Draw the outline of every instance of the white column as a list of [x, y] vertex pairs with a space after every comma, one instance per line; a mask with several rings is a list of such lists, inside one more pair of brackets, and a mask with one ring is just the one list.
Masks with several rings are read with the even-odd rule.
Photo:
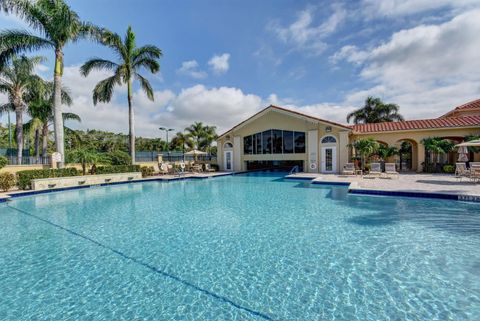
[[319, 146], [318, 137], [318, 130], [310, 130], [309, 132], [308, 130], [307, 147], [307, 167], [305, 170], [306, 172], [317, 173], [319, 172], [318, 151], [318, 144]]
[[233, 167], [234, 171], [242, 171], [243, 163], [242, 165], [241, 158], [241, 137], [239, 136], [234, 136], [233, 147]]
[[340, 169], [347, 163], [349, 163], [349, 150], [348, 146], [349, 142], [349, 136], [348, 138], [349, 133], [348, 131], [344, 131], [339, 133], [338, 155], [337, 160], [337, 173], [342, 171]]

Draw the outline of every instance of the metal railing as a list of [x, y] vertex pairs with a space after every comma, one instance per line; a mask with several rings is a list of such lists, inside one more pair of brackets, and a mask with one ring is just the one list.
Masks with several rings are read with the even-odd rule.
[[16, 156], [6, 156], [6, 157], [8, 161], [8, 165], [50, 165], [51, 163], [51, 158], [49, 157], [40, 157], [24, 156], [22, 157], [20, 163]]
[[289, 175], [291, 175], [295, 173], [299, 173], [300, 169], [298, 165], [296, 165], [290, 170]]

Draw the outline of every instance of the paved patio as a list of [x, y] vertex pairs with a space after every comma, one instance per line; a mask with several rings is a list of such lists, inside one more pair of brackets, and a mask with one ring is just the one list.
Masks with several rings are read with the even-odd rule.
[[337, 183], [341, 182], [348, 183], [352, 183], [349, 189], [373, 190], [390, 191], [394, 192], [425, 193], [436, 193], [452, 195], [466, 195], [480, 197], [480, 183], [475, 183], [468, 179], [464, 179], [460, 180], [456, 178], [451, 174], [442, 174], [402, 173], [396, 178], [368, 178], [365, 176], [351, 176], [328, 174], [299, 173], [287, 176], [291, 178], [312, 179], [312, 182], [330, 182]]

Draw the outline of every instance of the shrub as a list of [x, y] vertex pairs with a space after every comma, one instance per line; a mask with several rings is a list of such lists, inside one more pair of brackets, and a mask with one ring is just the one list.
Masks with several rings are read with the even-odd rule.
[[443, 168], [442, 167], [444, 173], [454, 173], [455, 171], [455, 167], [453, 165], [447, 164], [448, 165], [444, 165]]
[[3, 172], [5, 173], [0, 173], [0, 190], [7, 192], [12, 188], [14, 187], [16, 183], [15, 176], [14, 174], [7, 172]]
[[34, 179], [50, 178], [59, 177], [68, 177], [80, 175], [76, 168], [65, 168], [63, 169], [51, 169], [33, 170], [29, 170], [21, 171], [17, 172], [17, 181], [19, 189], [31, 189], [31, 180]]
[[111, 165], [131, 165], [132, 162], [129, 154], [125, 152], [120, 150], [116, 150], [107, 154], [107, 156], [108, 160]]
[[142, 177], [144, 177], [153, 176], [154, 172], [154, 167], [152, 166], [143, 166], [142, 168], [141, 166]]
[[0, 169], [4, 167], [8, 164], [8, 161], [6, 157], [0, 156]]
[[98, 166], [96, 169], [96, 174], [106, 174], [119, 173], [136, 172], [140, 172], [141, 170], [139, 165], [113, 165], [109, 166]]

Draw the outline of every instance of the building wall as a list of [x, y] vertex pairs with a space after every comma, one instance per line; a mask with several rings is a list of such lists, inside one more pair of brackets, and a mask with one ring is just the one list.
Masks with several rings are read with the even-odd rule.
[[[225, 170], [224, 163], [224, 143], [229, 142], [234, 145], [234, 171], [246, 170], [246, 161], [259, 161], [274, 160], [278, 161], [293, 160], [299, 160], [304, 162], [304, 169], [313, 172], [318, 172], [320, 167], [321, 153], [320, 139], [326, 135], [334, 136], [337, 140], [337, 161], [334, 167], [338, 170], [340, 167], [340, 160], [348, 159], [348, 150], [340, 148], [341, 144], [345, 145], [349, 130], [329, 124], [296, 116], [289, 113], [276, 110], [270, 110], [236, 130], [231, 131], [218, 140], [217, 144], [218, 152], [218, 163], [221, 170]], [[306, 138], [306, 153], [284, 154], [269, 154], [243, 155], [243, 137], [264, 131], [269, 129], [275, 129], [305, 132]], [[316, 162], [316, 167], [313, 171], [309, 165], [310, 161]], [[331, 132], [326, 132], [327, 127], [331, 128]]]
[[[412, 169], [420, 173], [423, 169], [422, 163], [425, 161], [425, 150], [421, 142], [424, 138], [434, 137], [457, 138], [461, 141], [466, 135], [480, 135], [480, 123], [479, 126], [471, 128], [448, 128], [427, 130], [405, 131], [370, 133], [361, 134], [357, 133], [350, 135], [350, 141], [352, 142], [358, 139], [370, 137], [380, 142], [385, 143], [390, 146], [394, 146], [399, 147], [402, 141], [407, 141], [411, 142], [413, 146], [412, 157]], [[480, 161], [480, 154], [476, 152], [474, 161]]]

